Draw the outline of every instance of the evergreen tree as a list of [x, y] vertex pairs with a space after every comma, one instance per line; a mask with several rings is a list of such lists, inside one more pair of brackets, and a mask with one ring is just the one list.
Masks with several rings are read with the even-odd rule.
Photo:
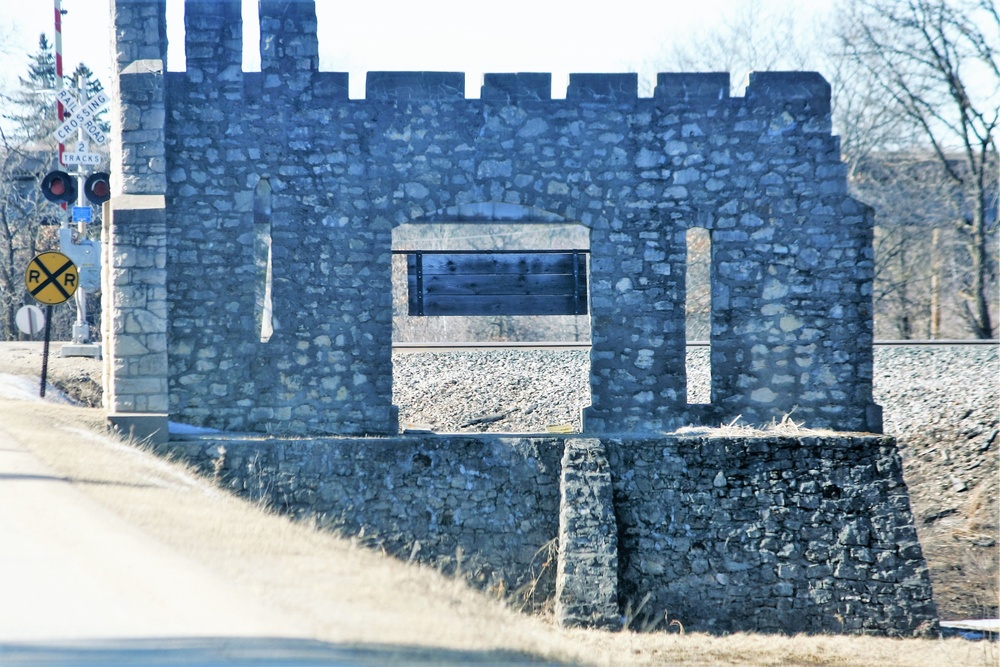
[[[100, 80], [94, 77], [93, 73], [84, 63], [80, 63], [70, 78], [69, 77], [64, 85], [77, 93], [81, 76], [85, 82], [86, 95], [88, 100], [93, 98], [99, 93], [103, 92], [104, 88]], [[106, 112], [102, 111], [97, 115], [95, 119], [102, 131], [106, 134], [110, 132], [110, 125], [106, 117]]]
[[18, 77], [19, 87], [3, 100], [6, 110], [3, 116], [5, 126], [12, 140], [24, 143], [33, 143], [44, 142], [57, 126], [58, 120], [55, 110], [54, 94], [56, 78], [55, 61], [53, 48], [43, 33], [39, 39], [38, 51], [30, 58], [27, 75]]

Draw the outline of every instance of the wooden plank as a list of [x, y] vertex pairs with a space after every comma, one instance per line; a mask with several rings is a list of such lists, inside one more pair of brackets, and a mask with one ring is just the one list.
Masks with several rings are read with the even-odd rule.
[[423, 252], [415, 251], [407, 254], [408, 274], [408, 311], [411, 316], [532, 315], [563, 315], [586, 314], [588, 302], [586, 260], [586, 252]]
[[[551, 296], [497, 296], [425, 296], [423, 303], [423, 316], [496, 316], [503, 315], [512, 316], [535, 315], [571, 315], [576, 314], [573, 295]], [[582, 298], [578, 314], [587, 314], [587, 300]], [[413, 315], [414, 300], [410, 299], [411, 314]]]
[[[424, 295], [447, 295], [466, 296], [489, 295], [572, 295], [574, 291], [574, 278], [573, 274], [561, 275], [541, 275], [501, 274], [497, 275], [424, 275], [422, 283]], [[408, 290], [417, 290], [416, 276], [408, 276]]]
[[[504, 253], [423, 253], [421, 257], [424, 275], [438, 275], [471, 274], [488, 275], [511, 274], [574, 274], [573, 253]], [[578, 253], [576, 270], [582, 272], [586, 271], [586, 253]], [[415, 269], [415, 252], [407, 255], [408, 271], [412, 273]]]

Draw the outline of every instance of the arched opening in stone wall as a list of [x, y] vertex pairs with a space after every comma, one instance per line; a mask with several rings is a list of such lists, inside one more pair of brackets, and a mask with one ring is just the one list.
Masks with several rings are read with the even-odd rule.
[[[405, 431], [529, 433], [582, 431], [580, 410], [590, 403], [589, 308], [589, 229], [580, 224], [542, 215], [531, 219], [520, 215], [534, 210], [518, 206], [518, 215], [473, 217], [447, 216], [447, 220], [402, 224], [393, 231], [392, 294], [393, 308], [393, 402], [399, 409], [400, 429]], [[451, 257], [455, 251], [454, 257], [487, 258], [495, 263], [510, 258], [526, 266], [524, 257], [533, 258], [517, 278], [513, 302], [551, 298], [539, 293], [555, 282], [579, 281], [580, 314], [507, 315], [414, 315], [415, 255], [422, 253], [424, 267]], [[510, 279], [505, 276], [474, 276], [470, 286], [434, 293], [434, 287], [421, 288], [436, 299], [459, 299], [482, 285], [486, 294], [508, 289], [497, 285]], [[570, 258], [579, 276], [537, 275], [538, 266], [553, 266]], [[559, 349], [558, 344], [585, 344]], [[427, 274], [428, 283], [438, 278]]]

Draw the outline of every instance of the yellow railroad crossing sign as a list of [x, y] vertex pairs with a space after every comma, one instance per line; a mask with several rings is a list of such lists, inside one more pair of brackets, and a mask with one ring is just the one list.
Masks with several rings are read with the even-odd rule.
[[25, 283], [29, 292], [36, 301], [46, 305], [55, 305], [60, 304], [71, 298], [76, 291], [79, 283], [78, 270], [74, 263], [64, 254], [57, 252], [52, 251], [41, 253], [30, 261], [25, 272]]

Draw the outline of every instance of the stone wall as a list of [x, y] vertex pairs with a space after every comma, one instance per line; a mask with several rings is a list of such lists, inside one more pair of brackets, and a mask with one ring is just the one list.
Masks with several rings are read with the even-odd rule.
[[621, 597], [637, 604], [647, 593], [652, 594], [644, 609], [659, 619], [679, 619], [686, 628], [717, 632], [756, 631], [911, 634], [926, 622], [931, 629], [936, 617], [927, 570], [915, 530], [895, 441], [884, 437], [809, 437], [680, 437], [654, 441], [616, 440], [607, 442], [614, 478], [614, 501], [618, 519]]
[[558, 531], [562, 441], [547, 439], [436, 437], [421, 441], [406, 437], [358, 439], [344, 438], [293, 440], [271, 439], [245, 440], [223, 437], [176, 440], [157, 450], [196, 464], [204, 473], [217, 475], [219, 483], [240, 495], [298, 519], [305, 519], [405, 560], [414, 559], [451, 573], [458, 566], [469, 580], [483, 588], [511, 594], [541, 576], [539, 592], [527, 600], [529, 606], [551, 596], [555, 572], [555, 542]]
[[[885, 437], [719, 437], [706, 435], [649, 439], [537, 438], [434, 436], [367, 439], [242, 440], [224, 436], [180, 439], [158, 449], [192, 462], [237, 493], [348, 536], [358, 536], [396, 556], [454, 570], [458, 556], [471, 583], [496, 593], [524, 592], [534, 581], [534, 605], [554, 596], [557, 614], [563, 624], [620, 627], [624, 613], [642, 608], [632, 627], [664, 627], [669, 620], [679, 620], [687, 630], [719, 633], [743, 631], [872, 633], [904, 636], [935, 629], [937, 621], [928, 574], [916, 535], [895, 442]], [[558, 565], [552, 561], [558, 539]]]
[[112, 2], [111, 17], [114, 33], [111, 121], [111, 200], [106, 204], [102, 234], [102, 337], [105, 366], [104, 405], [114, 426], [138, 436], [165, 440], [168, 431], [167, 290], [167, 240], [165, 134], [166, 119], [164, 75], [166, 50], [165, 1], [151, 0], [140, 2]]
[[[364, 101], [347, 99], [347, 74], [318, 72], [315, 7], [311, 0], [260, 0], [262, 72], [243, 73], [240, 0], [185, 1], [187, 72], [165, 73], [165, 0], [113, 0], [114, 44], [112, 199], [105, 234], [104, 306], [107, 404], [113, 422], [218, 476], [232, 490], [290, 514], [380, 545], [394, 555], [461, 570], [478, 585], [499, 592], [559, 593], [555, 608], [563, 622], [613, 626], [644, 599], [654, 622], [677, 618], [692, 630], [848, 631], [908, 634], [937, 621], [893, 442], [878, 438], [678, 438], [662, 434], [689, 423], [768, 422], [792, 411], [805, 426], [880, 433], [881, 413], [872, 400], [872, 214], [848, 196], [838, 140], [830, 134], [830, 87], [817, 73], [754, 73], [744, 98], [730, 98], [727, 74], [659, 74], [653, 98], [638, 98], [635, 74], [571, 74], [566, 100], [550, 98], [550, 74], [486, 74], [479, 99], [466, 99], [463, 73], [372, 72]], [[393, 229], [403, 223], [578, 223], [590, 230], [591, 406], [585, 411], [584, 438], [400, 437], [391, 395], [391, 258]], [[712, 401], [691, 405], [686, 394], [684, 301], [687, 230], [708, 228], [712, 245]], [[168, 415], [176, 421], [259, 435], [166, 440]]]
[[[486, 74], [479, 99], [466, 99], [464, 74], [445, 72], [371, 72], [365, 100], [348, 100], [347, 74], [317, 71], [316, 19], [312, 2], [261, 1], [262, 72], [241, 72], [240, 1], [186, 3], [187, 72], [162, 74], [148, 54], [164, 52], [162, 2], [118, 2], [116, 50], [122, 60], [139, 53], [145, 60], [120, 64], [121, 169], [126, 183], [147, 183], [166, 196], [168, 389], [161, 398], [175, 420], [226, 429], [323, 435], [394, 434], [398, 416], [391, 403], [391, 232], [398, 224], [443, 221], [572, 222], [590, 229], [592, 401], [583, 426], [589, 434], [662, 432], [690, 423], [767, 422], [791, 411], [808, 426], [879, 432], [881, 416], [871, 397], [871, 213], [848, 197], [837, 137], [830, 135], [830, 86], [816, 73], [754, 73], [744, 98], [730, 98], [727, 74], [660, 74], [653, 98], [638, 98], [635, 74], [572, 74], [565, 100], [551, 98], [549, 74]], [[689, 405], [684, 374], [686, 231], [693, 226], [710, 229], [713, 248], [712, 403]], [[262, 335], [260, 294], [271, 295], [273, 334]], [[143, 96], [129, 94], [128, 78], [142, 70]], [[268, 205], [254, 210], [262, 181], [267, 184]]]

